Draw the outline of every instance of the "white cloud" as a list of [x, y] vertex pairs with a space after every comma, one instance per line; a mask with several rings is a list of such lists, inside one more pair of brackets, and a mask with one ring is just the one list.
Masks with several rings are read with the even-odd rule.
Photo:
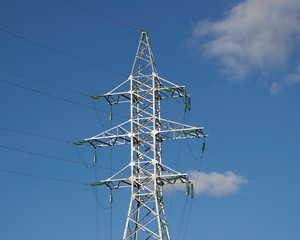
[[[198, 22], [194, 26], [192, 30], [193, 37], [189, 40], [190, 46], [200, 49], [210, 56], [218, 57], [222, 63], [227, 73], [232, 77], [236, 79], [244, 78], [249, 72], [259, 70], [263, 72], [277, 70], [283, 70], [287, 67], [289, 58], [293, 53], [300, 41], [300, 0], [246, 0], [239, 3], [228, 12], [222, 20], [213, 22], [208, 20]], [[289, 76], [287, 82], [298, 82], [300, 72], [295, 76]], [[203, 40], [206, 35], [210, 40], [204, 43]]]
[[[241, 185], [249, 183], [247, 179], [241, 176], [239, 176], [229, 171], [225, 173], [221, 173], [215, 172], [208, 173], [193, 171], [191, 171], [189, 175], [190, 180], [194, 185], [194, 191], [196, 195], [204, 194], [214, 196], [222, 196], [236, 193], [240, 189]], [[175, 188], [176, 190], [185, 191], [185, 184], [176, 184]], [[167, 193], [172, 189], [171, 184], [166, 186]]]
[[216, 172], [206, 173], [202, 172], [192, 171], [190, 174], [190, 180], [194, 183], [195, 189], [195, 194], [205, 194], [215, 196], [222, 196], [235, 193], [239, 190], [241, 185], [249, 183], [247, 179], [241, 176], [239, 176], [230, 171], [223, 174], [221, 173]]
[[281, 90], [282, 86], [275, 82], [273, 82], [270, 88], [270, 91], [271, 95], [275, 95]]
[[295, 73], [287, 75], [284, 79], [284, 83], [287, 85], [292, 85], [296, 84], [300, 82], [300, 65]]

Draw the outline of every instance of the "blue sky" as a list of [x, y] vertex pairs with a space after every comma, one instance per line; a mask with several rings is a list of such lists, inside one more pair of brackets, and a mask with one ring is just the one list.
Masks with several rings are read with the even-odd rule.
[[[190, 198], [184, 211], [186, 197], [179, 187], [174, 193], [171, 206], [171, 193], [165, 193], [165, 205], [172, 239], [249, 239], [300, 240], [299, 176], [300, 158], [299, 126], [300, 118], [299, 108], [300, 72], [299, 44], [300, 36], [300, 4], [297, 0], [193, 1], [113, 1], [101, 2], [93, 0], [84, 1], [78, 0], [77, 3], [111, 17], [148, 31], [159, 75], [179, 85], [186, 85], [192, 100], [192, 109], [184, 121], [191, 125], [204, 127], [207, 134], [206, 148], [190, 219], [187, 215], [191, 205]], [[65, 1], [33, 1], [1, 1], [0, 6], [0, 68], [90, 95], [105, 93], [129, 77], [140, 35], [137, 31], [77, 7]], [[71, 142], [95, 135], [110, 127], [109, 113], [99, 112], [104, 127], [100, 124], [91, 100], [86, 96], [48, 86], [4, 71], [0, 71], [0, 135], [0, 169], [87, 183], [95, 182], [95, 172], [92, 168], [13, 150], [11, 148], [54, 156], [74, 161], [81, 162], [75, 148]], [[32, 239], [97, 239], [95, 195], [89, 186], [21, 175], [0, 171], [0, 240]], [[113, 213], [113, 239], [121, 239], [129, 202], [129, 191], [118, 190], [114, 192]], [[103, 209], [98, 205], [98, 218], [99, 239], [109, 239], [110, 215], [108, 190], [100, 186], [98, 193]], [[182, 141], [178, 170], [195, 176], [200, 160], [194, 160], [186, 141]], [[124, 75], [122, 76], [70, 58], [7, 34], [3, 30], [13, 33], [96, 64], [106, 67]], [[174, 121], [183, 122], [183, 103], [168, 101], [163, 104], [163, 117]], [[112, 149], [112, 165], [115, 170], [129, 164], [130, 154], [127, 146]], [[175, 168], [178, 157], [179, 141], [164, 144], [163, 157], [164, 164]], [[17, 87], [2, 81], [7, 81], [85, 105], [91, 108], [79, 106]], [[93, 164], [93, 149], [86, 144], [78, 148], [82, 161]], [[110, 149], [98, 150], [99, 166], [110, 167]], [[201, 141], [191, 139], [189, 143], [194, 156], [200, 156]], [[113, 107], [114, 114], [129, 116], [129, 107], [124, 105]], [[57, 141], [6, 130], [4, 128], [27, 132], [64, 140]], [[111, 174], [110, 170], [99, 168], [97, 172], [98, 179], [107, 179]], [[106, 111], [111, 110], [102, 100], [95, 102], [97, 107]], [[126, 118], [114, 116], [113, 125], [125, 122]]]

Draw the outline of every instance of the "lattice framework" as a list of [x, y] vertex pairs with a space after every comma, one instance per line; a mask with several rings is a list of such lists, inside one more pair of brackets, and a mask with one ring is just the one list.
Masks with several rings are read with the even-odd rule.
[[[122, 145], [127, 144], [131, 144], [131, 159], [130, 163], [114, 175], [107, 179], [91, 185], [94, 186], [106, 184], [110, 189], [115, 189], [127, 187], [131, 188], [131, 197], [123, 236], [123, 240], [132, 239], [157, 239], [161, 240], [166, 239], [170, 240], [170, 236], [163, 201], [163, 186], [167, 184], [174, 184], [178, 182], [189, 183], [187, 174], [182, 174], [166, 166], [162, 162], [162, 141], [191, 138], [200, 138], [205, 137], [202, 127], [194, 127], [161, 118], [161, 100], [175, 98], [184, 98], [185, 102], [187, 97], [185, 90], [185, 86], [179, 86], [159, 77], [153, 56], [147, 32], [142, 31], [141, 37], [132, 69], [131, 74], [127, 80], [108, 93], [103, 95], [97, 95], [97, 98], [105, 98], [110, 105], [125, 103], [130, 103], [130, 120], [93, 137], [85, 139], [95, 148], [100, 147]], [[129, 91], [118, 91], [127, 84], [131, 85]], [[123, 177], [127, 169], [130, 169], [130, 176]]]

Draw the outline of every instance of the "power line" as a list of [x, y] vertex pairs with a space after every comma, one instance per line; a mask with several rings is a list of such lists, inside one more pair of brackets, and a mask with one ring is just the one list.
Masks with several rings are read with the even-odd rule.
[[[66, 102], [76, 105], [86, 108], [94, 110], [96, 109], [92, 107], [87, 105], [83, 104], [67, 99], [53, 95], [49, 94], [50, 93], [42, 92], [42, 91], [30, 88], [23, 85], [18, 84], [2, 79], [0, 79], [0, 83], [1, 82], [15, 86], [32, 92], [38, 93], [42, 95], [43, 95], [60, 100]], [[96, 108], [97, 111], [100, 111], [105, 113], [109, 113], [109, 111], [101, 110], [103, 109]], [[120, 117], [126, 118], [128, 118], [119, 114], [114, 114]]]
[[[0, 145], [0, 149], [1, 148], [7, 149], [13, 151], [21, 152], [29, 154], [43, 157], [48, 158], [55, 159], [61, 161], [68, 162], [70, 163], [83, 165], [88, 166], [94, 166], [94, 165], [81, 162], [76, 161], [51, 155], [49, 155], [41, 153], [34, 152], [26, 150], [16, 148], [8, 146], [2, 145]], [[95, 166], [98, 168], [109, 170], [112, 171], [110, 170], [118, 171], [118, 169], [111, 168], [107, 167]]]
[[53, 87], [67, 91], [88, 97], [89, 95], [86, 94], [78, 91], [76, 90], [71, 89], [54, 84], [44, 81], [31, 77], [27, 76], [26, 75], [11, 71], [0, 67], [0, 70], [4, 72], [5, 72], [18, 76], [31, 80], [37, 82]]
[[[112, 224], [113, 220], [113, 208], [112, 210], [113, 205], [112, 205], [113, 203], [111, 198], [112, 196], [112, 190], [111, 188], [110, 195], [111, 193], [110, 198], [110, 240], [112, 240], [113, 226]], [[112, 169], [112, 147], [110, 147], [110, 166]], [[111, 129], [113, 124], [113, 120], [111, 117], [110, 122], [111, 127], [110, 125]], [[110, 105], [110, 109], [112, 113], [112, 105]], [[110, 174], [112, 177], [112, 172]]]
[[[103, 208], [99, 201], [98, 200], [98, 188], [96, 188], [96, 191], [93, 187], [92, 189], [95, 196], [96, 204], [96, 210], [95, 208], [96, 212], [96, 240], [100, 239], [99, 238], [99, 219], [98, 204], [100, 204], [101, 208]], [[98, 180], [97, 179], [97, 171], [96, 164], [97, 162], [96, 155], [97, 157], [96, 153], [96, 149], [93, 150], [95, 150], [94, 157], [94, 168], [95, 180], [95, 184]]]
[[181, 223], [180, 221], [180, 226], [177, 239], [178, 240], [180, 239], [180, 235], [183, 223], [183, 221], [186, 209], [188, 197], [187, 195], [186, 199], [183, 212], [182, 214]]
[[52, 177], [43, 176], [39, 175], [32, 174], [21, 172], [13, 171], [4, 169], [0, 169], [1, 172], [3, 172], [15, 174], [27, 176], [39, 178], [51, 180], [56, 181], [72, 183], [77, 184], [88, 186], [89, 184], [81, 182], [69, 180], [56, 178]]
[[7, 131], [19, 133], [32, 136], [43, 138], [51, 140], [63, 142], [68, 143], [68, 144], [72, 142], [73, 141], [70, 141], [62, 139], [51, 137], [43, 135], [41, 135], [33, 133], [23, 131], [9, 128], [1, 127], [0, 125], [0, 129], [2, 130], [6, 130]]
[[77, 7], [85, 10], [95, 14], [97, 15], [105, 18], [112, 21], [124, 26], [125, 26], [134, 30], [140, 31], [142, 30], [129, 24], [123, 21], [121, 21], [117, 19], [110, 17], [99, 12], [86, 7], [73, 2], [68, 0], [64, 0], [68, 3], [73, 5]]
[[[175, 188], [175, 184], [172, 185], [171, 198], [169, 206], [169, 209], [168, 218], [170, 218], [172, 206], [174, 193]], [[178, 167], [178, 163], [180, 158], [181, 150], [182, 142], [182, 138], [179, 143], [178, 157], [177, 158], [175, 170], [177, 171]]]
[[[79, 103], [60, 97], [55, 96], [48, 93], [43, 92], [38, 90], [33, 89], [22, 85], [10, 82], [3, 79], [0, 79], [0, 81], [5, 83], [8, 84], [19, 87], [20, 88], [26, 89], [26, 90], [41, 94], [46, 96], [61, 100], [62, 101], [68, 102], [73, 104], [81, 106], [87, 108], [92, 109], [94, 109], [89, 106]], [[102, 111], [108, 113], [108, 111], [106, 111], [98, 109], [100, 111]]]
[[60, 50], [55, 49], [46, 45], [40, 43], [24, 37], [20, 35], [14, 33], [0, 28], [0, 31], [15, 37], [21, 39], [30, 43], [57, 53], [78, 61], [84, 63], [91, 65], [100, 69], [114, 73], [120, 76], [126, 77], [128, 76], [124, 74], [116, 71], [112, 69], [94, 63], [80, 58], [69, 54], [64, 52]]
[[[38, 134], [27, 132], [9, 128], [5, 128], [0, 126], [0, 129], [3, 130], [19, 133], [27, 135], [32, 136], [43, 138], [55, 141], [65, 142], [68, 143], [72, 143], [72, 141], [69, 141], [61, 139]], [[62, 160], [63, 158], [47, 155], [42, 154], [19, 149], [7, 146], [0, 145], [0, 147], [5, 148], [12, 150], [29, 153], [42, 156], [42, 155], [53, 158], [59, 158]], [[112, 171], [112, 170], [117, 171], [119, 171], [119, 169], [112, 168], [112, 164], [111, 167], [103, 167], [97, 166], [97, 168], [100, 168]], [[73, 160], [65, 159], [63, 160], [71, 161], [69, 162], [73, 161], [78, 164], [84, 164]], [[85, 164], [89, 166], [93, 166], [95, 165], [89, 164]]]
[[24, 150], [12, 147], [1, 145], [0, 144], [0, 148], [2, 148], [14, 151], [21, 152], [33, 155], [41, 156], [42, 157], [54, 159], [67, 162], [83, 165], [81, 164], [83, 163], [75, 161], [59, 157], [48, 155], [40, 153], [32, 152], [33, 151]]
[[[18, 73], [4, 69], [0, 67], [0, 70], [11, 74], [25, 78], [33, 81], [37, 82], [53, 87], [64, 90], [81, 95], [83, 95], [84, 97], [88, 97], [90, 96], [86, 94], [72, 89], [67, 88], [54, 84], [44, 81], [27, 76], [23, 74]], [[94, 102], [93, 100], [93, 105], [96, 111], [98, 119], [101, 125], [104, 126], [99, 115]]]
[[96, 191], [92, 186], [92, 189], [96, 199], [96, 207], [98, 205], [104, 210], [108, 209], [108, 205], [107, 207], [103, 207], [103, 206], [100, 201], [97, 194], [96, 195]]
[[76, 152], [82, 164], [87, 168], [90, 168], [87, 166], [89, 165], [85, 163], [82, 158], [78, 150], [77, 146], [74, 145]]
[[[205, 144], [205, 137], [204, 139], [202, 150], [202, 152], [199, 163], [198, 168], [197, 176], [196, 178], [195, 187], [194, 186], [195, 190], [197, 186], [200, 173], [200, 171], [202, 164], [203, 157]], [[183, 240], [185, 239], [186, 234], [188, 227], [188, 223], [190, 219], [191, 214], [193, 206], [194, 198], [192, 198], [190, 208], [188, 214], [186, 225], [183, 236]]]
[[[193, 206], [194, 199], [192, 198], [189, 211], [187, 217], [187, 219], [185, 228], [183, 236], [183, 240], [184, 240], [187, 232], [188, 227], [188, 223], [190, 219], [191, 214]], [[199, 174], [200, 169], [202, 161], [202, 158], [201, 161], [200, 161], [197, 175], [195, 187], [197, 185]]]
[[[182, 139], [178, 140], [180, 141], [179, 144], [178, 154], [176, 162], [175, 169], [177, 172], [180, 157], [181, 153], [182, 141]], [[171, 199], [169, 209], [168, 218], [170, 217], [172, 208], [173, 198], [174, 194], [174, 190], [176, 190], [175, 188], [175, 184], [173, 184], [172, 187]], [[183, 125], [185, 122], [185, 113], [183, 116]]]
[[200, 157], [197, 158], [192, 151], [190, 144], [187, 138], [186, 140], [188, 147], [190, 153], [194, 160], [199, 160], [202, 158], [201, 154]]
[[[203, 150], [202, 148], [202, 153], [200, 157], [201, 158], [196, 158], [191, 149], [190, 145], [188, 141], [188, 139], [186, 139], [189, 150], [192, 156], [195, 160], [200, 160], [198, 168], [198, 170], [195, 184], [195, 188], [197, 187], [200, 170], [202, 164], [203, 154]], [[188, 226], [188, 224], [190, 217], [193, 205], [194, 199], [192, 198], [189, 211], [188, 212], [187, 219], [185, 227], [183, 234], [183, 238], [181, 239], [185, 239], [186, 234]], [[179, 231], [178, 235], [178, 239], [179, 239], [182, 227], [184, 215], [186, 210], [187, 200], [184, 207], [184, 211], [182, 217]], [[204, 145], [205, 143], [205, 137], [204, 139]]]
[[99, 114], [97, 110], [96, 105], [94, 101], [92, 101], [93, 105], [94, 108], [99, 122], [104, 129], [104, 125], [103, 122], [102, 122]]
[[102, 205], [99, 199], [97, 193], [96, 195], [96, 191], [92, 186], [92, 189], [96, 199], [96, 204], [98, 204], [103, 210], [107, 210], [109, 206], [105, 207]]

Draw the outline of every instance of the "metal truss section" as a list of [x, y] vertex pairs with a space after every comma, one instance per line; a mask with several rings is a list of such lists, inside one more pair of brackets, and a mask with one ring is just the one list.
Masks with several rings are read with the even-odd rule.
[[[143, 190], [149, 190], [149, 186], [153, 186], [155, 180], [150, 173], [152, 165], [146, 162], [145, 161], [142, 167], [135, 165], [133, 166], [134, 170], [134, 174], [126, 177], [123, 176], [130, 173], [131, 163], [109, 178], [96, 183], [90, 184], [91, 186], [95, 186], [106, 185], [110, 189], [116, 189], [130, 187], [132, 186], [137, 188], [138, 187], [143, 188]], [[167, 184], [184, 183], [189, 182], [187, 174], [182, 174], [162, 164], [157, 163], [156, 167], [161, 170], [161, 174], [159, 178], [156, 179], [157, 183], [163, 186]], [[140, 182], [136, 181], [136, 176], [139, 176]], [[140, 161], [141, 165], [143, 163]], [[145, 184], [140, 184], [143, 182]]]
[[149, 118], [140, 118], [140, 122], [135, 122], [136, 127], [133, 132], [129, 131], [131, 119], [119, 125], [100, 134], [90, 138], [85, 139], [94, 147], [101, 147], [119, 145], [130, 144], [132, 137], [135, 144], [142, 141], [143, 142], [146, 140], [137, 137], [141, 136], [140, 131], [146, 136], [155, 134], [157, 142], [162, 142], [167, 140], [171, 140], [191, 138], [195, 138], [208, 137], [202, 132], [203, 127], [195, 127], [163, 119], [156, 119], [157, 124], [160, 126], [160, 129], [155, 132], [151, 131], [151, 127], [150, 122], [152, 124], [153, 119]]
[[[161, 94], [160, 99], [169, 99], [173, 98], [184, 97], [184, 91], [185, 87], [183, 86], [171, 85], [173, 86], [166, 87], [162, 86], [156, 89], [156, 91], [160, 91]], [[107, 93], [100, 96], [104, 97], [107, 100], [108, 104], [112, 105], [116, 104], [125, 103], [130, 103], [131, 92], [130, 91], [126, 91], [124, 92], [119, 92]], [[136, 96], [134, 92], [133, 97], [133, 101], [139, 101], [141, 97], [142, 96]], [[158, 77], [158, 79], [162, 80], [162, 79]], [[141, 86], [144, 83], [140, 83]], [[141, 94], [144, 91], [140, 91]]]
[[110, 146], [119, 145], [130, 144], [131, 142], [131, 133], [129, 129], [130, 129], [130, 121], [127, 121], [123, 123], [106, 131], [95, 136], [90, 138], [84, 139], [87, 141], [95, 148], [95, 147], [99, 147]]
[[110, 189], [131, 188], [131, 197], [123, 236], [123, 240], [142, 240], [149, 239], [170, 240], [170, 236], [163, 201], [163, 186], [180, 182], [189, 184], [187, 174], [182, 174], [166, 166], [162, 162], [162, 142], [172, 140], [190, 138], [199, 138], [208, 137], [203, 132], [203, 128], [190, 126], [161, 118], [161, 100], [179, 97], [186, 99], [186, 93], [185, 86], [180, 86], [172, 83], [158, 76], [157, 69], [154, 60], [147, 32], [142, 31], [141, 37], [135, 58], [131, 73], [128, 79], [111, 91], [105, 94], [93, 96], [92, 99], [105, 98], [110, 105], [122, 103], [129, 103], [130, 107], [130, 119], [119, 125], [93, 137], [85, 139], [95, 148], [100, 147], [130, 144], [131, 148], [131, 159], [129, 164], [128, 164], [116, 174], [105, 180], [90, 185], [95, 186], [105, 185]]

